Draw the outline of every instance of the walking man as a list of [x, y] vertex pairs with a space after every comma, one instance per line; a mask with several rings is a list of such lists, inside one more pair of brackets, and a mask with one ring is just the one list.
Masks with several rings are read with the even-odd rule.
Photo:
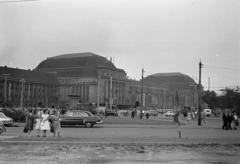
[[228, 130], [228, 114], [226, 108], [222, 116], [223, 124], [222, 129], [225, 130], [223, 129]]

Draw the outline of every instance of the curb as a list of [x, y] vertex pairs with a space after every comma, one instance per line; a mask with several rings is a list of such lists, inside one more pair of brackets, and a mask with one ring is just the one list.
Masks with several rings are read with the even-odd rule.
[[11, 143], [34, 144], [74, 144], [93, 145], [97, 144], [112, 145], [196, 145], [203, 145], [201, 146], [208, 145], [231, 145], [240, 146], [239, 142], [196, 142], [198, 141], [194, 142], [83, 142], [65, 141], [17, 141], [1, 140], [0, 143]]

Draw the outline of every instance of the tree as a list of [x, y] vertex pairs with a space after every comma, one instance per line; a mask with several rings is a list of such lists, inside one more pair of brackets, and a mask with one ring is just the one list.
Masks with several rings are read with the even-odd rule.
[[238, 90], [226, 88], [222, 90], [222, 94], [221, 95], [217, 95], [214, 91], [206, 91], [205, 95], [202, 97], [202, 101], [205, 103], [207, 103], [209, 108], [214, 110], [214, 109], [218, 108], [225, 109], [230, 109], [234, 112], [237, 112], [238, 115], [240, 115], [240, 94], [238, 91]]
[[207, 106], [211, 109], [217, 109], [215, 108], [219, 107], [217, 101], [217, 94], [213, 91], [207, 91], [203, 97], [202, 96], [202, 101], [207, 104], [209, 105]]

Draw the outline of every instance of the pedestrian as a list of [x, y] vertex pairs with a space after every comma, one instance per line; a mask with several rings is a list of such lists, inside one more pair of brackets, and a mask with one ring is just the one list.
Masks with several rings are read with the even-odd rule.
[[118, 113], [118, 117], [121, 117], [121, 111], [119, 110], [116, 112]]
[[225, 130], [223, 129], [228, 130], [228, 117], [227, 119], [228, 114], [226, 108], [222, 116], [223, 124], [222, 129]]
[[43, 137], [46, 137], [46, 134], [47, 130], [50, 130], [49, 118], [48, 109], [44, 109], [44, 110], [41, 116], [41, 123], [40, 127], [43, 132]]
[[192, 121], [191, 117], [191, 113], [189, 111], [187, 114], [186, 121], [187, 119], [187, 123], [191, 123], [191, 119]]
[[206, 125], [206, 115], [204, 110], [202, 110], [201, 115], [202, 124], [203, 126]]
[[195, 116], [193, 111], [191, 111], [191, 119], [194, 120]]
[[40, 108], [37, 113], [36, 119], [36, 123], [35, 128], [37, 131], [37, 137], [40, 137], [41, 125], [41, 116], [43, 112], [41, 108]]
[[149, 111], [146, 111], [146, 117], [148, 120], [149, 116]]
[[136, 107], [134, 110], [134, 118], [138, 118], [137, 112], [138, 114], [138, 109]]
[[140, 117], [141, 111], [137, 109], [137, 119], [138, 117], [140, 120], [141, 115]]
[[54, 137], [56, 136], [56, 133], [58, 137], [61, 137], [60, 133], [61, 131], [60, 115], [60, 113], [56, 108], [53, 113], [54, 115], [52, 117], [52, 122]]
[[237, 129], [236, 125], [237, 127], [238, 117], [236, 113], [236, 112], [234, 112], [233, 119], [234, 130], [238, 130]]
[[135, 115], [134, 109], [132, 109], [131, 114], [131, 118], [134, 119], [134, 113]]
[[227, 125], [229, 130], [233, 130], [232, 129], [231, 125], [233, 120], [233, 115], [230, 109], [229, 110], [227, 118], [228, 124]]
[[26, 120], [26, 126], [28, 130], [28, 136], [31, 137], [31, 131], [33, 131], [34, 121], [35, 120], [34, 111], [31, 109], [30, 109], [27, 115]]

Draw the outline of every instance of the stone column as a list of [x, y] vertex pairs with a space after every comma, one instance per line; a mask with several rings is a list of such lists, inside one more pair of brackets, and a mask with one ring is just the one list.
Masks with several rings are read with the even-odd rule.
[[109, 87], [108, 89], [109, 84], [108, 86], [108, 81], [105, 81], [105, 98], [108, 99], [109, 97], [109, 93], [108, 95]]

